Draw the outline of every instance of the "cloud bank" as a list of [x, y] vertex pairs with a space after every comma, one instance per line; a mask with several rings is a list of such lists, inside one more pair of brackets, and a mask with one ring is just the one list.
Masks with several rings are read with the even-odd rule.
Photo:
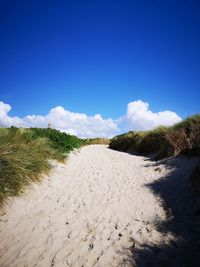
[[6, 127], [14, 126], [19, 127], [37, 127], [46, 128], [50, 122], [52, 128], [60, 130], [64, 132], [86, 138], [87, 137], [91, 138], [94, 137], [111, 137], [119, 133], [123, 130], [148, 130], [156, 127], [161, 125], [168, 126], [172, 125], [182, 120], [175, 112], [169, 111], [164, 111], [155, 113], [149, 110], [149, 104], [140, 100], [131, 102], [127, 106], [127, 111], [125, 115], [120, 118], [116, 120], [109, 118], [105, 119], [99, 114], [92, 116], [88, 116], [83, 113], [77, 113], [66, 110], [62, 107], [58, 106], [50, 110], [48, 114], [44, 116], [36, 115], [28, 115], [22, 118], [16, 116], [12, 117], [8, 114], [11, 109], [10, 105], [0, 101], [0, 125]]
[[6, 127], [14, 126], [19, 127], [37, 127], [46, 128], [50, 122], [52, 128], [54, 128], [70, 134], [76, 135], [80, 137], [97, 137], [95, 136], [104, 137], [111, 137], [116, 134], [120, 132], [117, 124], [111, 119], [103, 119], [101, 115], [97, 114], [93, 116], [88, 116], [82, 113], [76, 113], [66, 110], [62, 107], [58, 106], [50, 110], [48, 114], [44, 116], [36, 115], [29, 115], [25, 117], [21, 118], [17, 117], [10, 117], [8, 114], [11, 109], [11, 106], [0, 101], [0, 125]]
[[170, 126], [182, 120], [175, 112], [169, 111], [164, 111], [155, 113], [150, 110], [149, 109], [149, 104], [140, 100], [132, 102], [130, 102], [127, 106], [127, 112], [126, 114], [121, 120], [125, 125], [126, 130], [149, 130], [162, 125], [163, 126]]

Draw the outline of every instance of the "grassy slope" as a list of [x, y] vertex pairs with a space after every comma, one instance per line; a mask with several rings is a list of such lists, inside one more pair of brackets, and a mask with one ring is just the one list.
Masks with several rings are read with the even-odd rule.
[[74, 148], [78, 148], [87, 142], [76, 137], [58, 131], [53, 129], [19, 129], [12, 127], [8, 129], [0, 128], [0, 207], [2, 206], [8, 197], [20, 195], [29, 183], [39, 181], [41, 173], [46, 172], [51, 168], [49, 160], [54, 159], [59, 160], [63, 160], [70, 151]]
[[[193, 155], [200, 155], [200, 114], [191, 117], [171, 127], [160, 127], [155, 129], [151, 131], [139, 132], [130, 132], [114, 137], [110, 142], [110, 148], [121, 151], [136, 153], [143, 155], [149, 155], [153, 153], [155, 154], [155, 159], [158, 159], [174, 155], [182, 154]], [[193, 186], [200, 196], [200, 164], [194, 172], [192, 176], [192, 180]]]
[[130, 152], [137, 153], [144, 155], [148, 155], [152, 153], [156, 153], [158, 157], [164, 157], [183, 153], [200, 154], [200, 115], [195, 115], [171, 127], [160, 127], [150, 131], [138, 132], [130, 132], [114, 137], [110, 142], [110, 148], [117, 150]]

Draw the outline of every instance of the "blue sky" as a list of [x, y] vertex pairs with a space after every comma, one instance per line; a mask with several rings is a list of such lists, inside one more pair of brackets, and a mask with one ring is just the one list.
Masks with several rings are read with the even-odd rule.
[[200, 111], [199, 99], [200, 91], [200, 2], [192, 0], [184, 1], [131, 1], [123, 0], [59, 1], [31, 1], [1, 1], [0, 15], [1, 31], [0, 54], [0, 100], [12, 107], [8, 115], [22, 117], [30, 114], [45, 115], [54, 107], [61, 106], [66, 110], [73, 112], [79, 112], [91, 116], [99, 113], [104, 118], [111, 118], [115, 120], [127, 113], [127, 103], [139, 100], [149, 103], [151, 112], [171, 110], [183, 118]]

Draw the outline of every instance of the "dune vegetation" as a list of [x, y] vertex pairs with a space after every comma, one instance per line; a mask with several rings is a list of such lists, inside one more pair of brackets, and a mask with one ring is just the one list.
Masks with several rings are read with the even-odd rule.
[[20, 129], [13, 127], [9, 128], [0, 128], [0, 208], [8, 197], [19, 196], [24, 190], [29, 183], [39, 181], [42, 173], [48, 172], [51, 168], [50, 160], [57, 160], [61, 161], [64, 160], [69, 152], [75, 148], [78, 148], [87, 143], [86, 140], [80, 139], [78, 137], [69, 135], [53, 129], [41, 129], [37, 128], [25, 129]]
[[[159, 127], [150, 131], [131, 131], [127, 133], [117, 136], [110, 140], [110, 148], [116, 150], [148, 156], [149, 155], [153, 155], [153, 159], [157, 160], [162, 158], [183, 154], [192, 156], [200, 154], [200, 114], [190, 117], [175, 125], [171, 127]], [[192, 174], [192, 184], [195, 191], [200, 196], [200, 163]]]
[[189, 154], [193, 155], [196, 154], [200, 154], [200, 115], [195, 115], [171, 127], [159, 127], [149, 131], [132, 131], [115, 137], [110, 140], [110, 148], [121, 151], [133, 153], [137, 153], [143, 155], [147, 155], [154, 154], [156, 159], [162, 158], [183, 153], [184, 154]]
[[110, 139], [108, 138], [92, 138], [88, 140], [89, 144], [102, 144], [109, 145], [110, 141]]
[[[1, 207], [7, 198], [19, 195], [23, 192], [27, 185], [34, 181], [39, 181], [42, 173], [48, 172], [51, 168], [51, 160], [57, 160], [61, 161], [65, 159], [69, 152], [86, 144], [107, 144], [111, 149], [142, 155], [153, 155], [155, 160], [170, 156], [177, 155], [181, 153], [191, 155], [200, 154], [200, 115], [195, 115], [171, 127], [161, 127], [148, 131], [132, 131], [115, 137], [111, 139], [104, 138], [82, 139], [59, 131], [54, 129], [49, 129], [35, 128], [25, 129], [13, 127], [9, 128], [0, 128], [0, 205]], [[200, 185], [199, 168], [197, 168], [193, 176], [194, 184]]]

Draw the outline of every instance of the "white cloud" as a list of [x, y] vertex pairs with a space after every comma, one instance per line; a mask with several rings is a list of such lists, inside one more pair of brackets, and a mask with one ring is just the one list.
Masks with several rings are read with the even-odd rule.
[[25, 117], [21, 118], [17, 117], [10, 117], [8, 114], [11, 109], [11, 106], [0, 101], [0, 125], [7, 127], [11, 126], [24, 127], [37, 127], [46, 128], [50, 122], [52, 128], [55, 128], [67, 133], [76, 135], [80, 137], [111, 137], [119, 133], [120, 131], [115, 121], [111, 119], [103, 119], [99, 113], [93, 116], [88, 116], [82, 113], [75, 113], [64, 109], [63, 107], [59, 106], [52, 109], [50, 111], [47, 115], [43, 116], [37, 115], [29, 115]]
[[3, 127], [8, 127], [12, 125], [20, 126], [18, 125], [21, 123], [21, 119], [17, 117], [10, 117], [9, 118], [8, 113], [11, 109], [11, 106], [8, 104], [6, 104], [0, 101], [0, 125], [5, 126]]
[[127, 105], [127, 110], [126, 114], [117, 120], [110, 119], [105, 119], [99, 114], [92, 116], [88, 116], [82, 113], [76, 113], [66, 110], [62, 107], [58, 106], [50, 110], [48, 114], [44, 116], [36, 115], [29, 115], [23, 118], [17, 117], [12, 117], [8, 115], [9, 111], [11, 110], [11, 106], [0, 101], [0, 125], [7, 127], [11, 126], [24, 127], [37, 127], [46, 128], [50, 122], [52, 128], [58, 129], [61, 131], [81, 137], [111, 137], [115, 135], [120, 133], [119, 125], [124, 131], [133, 130], [148, 130], [156, 127], [161, 125], [168, 126], [172, 125], [182, 120], [175, 112], [169, 111], [164, 111], [155, 113], [149, 110], [149, 104], [140, 100], [137, 101], [131, 102]]
[[134, 101], [129, 103], [127, 106], [127, 112], [125, 116], [120, 119], [120, 122], [123, 123], [126, 130], [149, 130], [162, 125], [165, 126], [170, 126], [182, 120], [175, 112], [169, 111], [164, 111], [155, 113], [150, 110], [149, 109], [149, 104], [140, 100], [136, 101]]

